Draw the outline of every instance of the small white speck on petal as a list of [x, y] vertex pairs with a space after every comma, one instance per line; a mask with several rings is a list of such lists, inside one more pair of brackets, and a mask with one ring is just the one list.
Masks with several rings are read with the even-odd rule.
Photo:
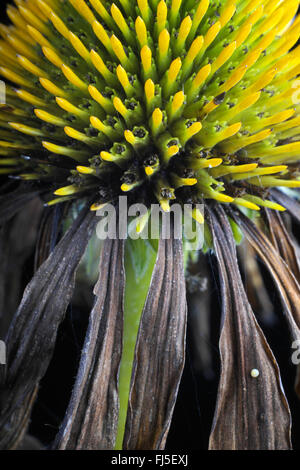
[[258, 377], [260, 373], [258, 369], [252, 369], [251, 372], [251, 377], [256, 378]]

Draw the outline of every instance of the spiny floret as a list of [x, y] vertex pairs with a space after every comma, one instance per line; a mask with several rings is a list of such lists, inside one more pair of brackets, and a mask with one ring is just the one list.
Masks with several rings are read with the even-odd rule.
[[[295, 17], [300, 0], [119, 0], [114, 3], [97, 0], [15, 0], [16, 7], [9, 5], [7, 12], [13, 26], [0, 26], [0, 73], [7, 82], [7, 104], [0, 107], [0, 174], [9, 174], [25, 180], [38, 180], [49, 193], [49, 205], [93, 193], [95, 200], [92, 210], [126, 192], [134, 200], [141, 199], [148, 204], [157, 199], [164, 210], [169, 210], [172, 200], [195, 203], [206, 198], [259, 210], [260, 205], [282, 210], [281, 206], [266, 199], [266, 189], [275, 186], [299, 187], [300, 111], [299, 99], [300, 47], [295, 46], [300, 34], [300, 17]], [[50, 197], [54, 187], [57, 198]]]

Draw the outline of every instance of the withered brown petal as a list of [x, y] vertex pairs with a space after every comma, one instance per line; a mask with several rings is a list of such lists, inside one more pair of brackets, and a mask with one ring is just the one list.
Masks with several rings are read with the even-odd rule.
[[277, 212], [269, 209], [265, 209], [264, 212], [266, 216], [267, 221], [272, 243], [279, 253], [284, 261], [285, 261], [294, 275], [299, 284], [300, 281], [300, 276], [299, 261], [296, 252], [295, 246], [283, 222], [281, 215]]
[[272, 197], [276, 202], [280, 204], [287, 209], [290, 214], [299, 222], [300, 222], [300, 206], [299, 201], [293, 198], [288, 196], [288, 195], [277, 189], [272, 189], [271, 192]]
[[186, 318], [186, 298], [182, 246], [182, 241], [171, 238], [167, 240], [160, 240], [157, 257], [145, 305], [142, 314], [136, 346], [128, 409], [123, 448], [128, 450], [153, 449], [164, 449], [176, 400], [184, 364], [185, 352]]
[[35, 272], [39, 267], [47, 258], [55, 246], [59, 237], [62, 222], [67, 208], [62, 203], [53, 207], [47, 208], [43, 213], [40, 224], [37, 238], [36, 242], [34, 266]]
[[[215, 250], [218, 262], [223, 304], [222, 320], [220, 341], [221, 371], [215, 415], [210, 439], [209, 448], [216, 450], [256, 450], [287, 449], [291, 448], [290, 435], [290, 414], [287, 402], [282, 388], [279, 370], [274, 357], [256, 320], [245, 293], [237, 261], [235, 244], [230, 226], [223, 208], [219, 207], [210, 212], [209, 222], [212, 231]], [[259, 371], [259, 375], [251, 376], [255, 371]]]
[[53, 353], [58, 328], [63, 318], [73, 292], [75, 279], [75, 273], [97, 221], [96, 217], [86, 207], [81, 212], [65, 235], [50, 256], [42, 265], [26, 288], [20, 305], [12, 321], [6, 341], [7, 347], [7, 373], [5, 382], [1, 384], [0, 443], [0, 449], [8, 449], [16, 447], [26, 431], [35, 393], [40, 380], [46, 372]]
[[21, 187], [16, 190], [12, 192], [0, 196], [0, 226], [4, 223], [9, 220], [16, 214], [30, 201], [39, 195], [41, 191], [34, 190], [29, 190], [23, 187]]
[[[271, 234], [273, 245], [276, 247], [280, 254], [291, 270], [299, 283], [300, 281], [300, 277], [299, 262], [296, 251], [295, 246], [293, 241], [289, 235], [283, 223], [282, 218], [277, 212], [266, 210], [266, 217], [268, 222], [268, 226]], [[295, 383], [295, 391], [300, 399], [300, 367], [298, 364], [297, 369]], [[299, 209], [299, 216], [300, 214], [300, 207], [297, 202]]]
[[273, 278], [280, 295], [288, 323], [292, 334], [295, 339], [300, 339], [300, 288], [299, 283], [291, 271], [288, 265], [281, 257], [267, 237], [250, 219], [240, 212], [235, 210], [229, 212], [242, 229], [251, 244], [257, 253], [269, 270]]
[[237, 247], [238, 252], [238, 256], [242, 266], [241, 267], [244, 273], [244, 282], [246, 294], [253, 309], [262, 321], [266, 324], [274, 323], [275, 319], [275, 315], [273, 303], [271, 301], [270, 296], [271, 293], [264, 284], [263, 274], [261, 271], [256, 253], [251, 244], [245, 239], [241, 245]]
[[[6, 272], [8, 264], [8, 259], [9, 249], [8, 244], [9, 232], [9, 228], [8, 224], [1, 226], [0, 229], [0, 318], [2, 319], [4, 311], [5, 293], [6, 276]], [[0, 334], [2, 334], [2, 330], [0, 327]]]
[[108, 450], [114, 448], [117, 430], [119, 402], [118, 397], [118, 373], [122, 349], [123, 309], [124, 286], [125, 282], [124, 269], [124, 242], [119, 240], [107, 240], [103, 243], [99, 269], [99, 278], [94, 290], [96, 297], [96, 302], [91, 314], [76, 381], [67, 411], [53, 448], [62, 449]]
[[37, 228], [39, 225], [43, 208], [40, 199], [37, 197], [27, 203], [22, 210], [17, 213], [14, 218], [8, 221], [4, 226], [0, 227], [0, 340], [5, 338], [8, 328], [21, 300], [22, 296], [24, 269], [26, 262], [31, 255], [35, 245]]
[[294, 389], [295, 387], [295, 391], [299, 399], [300, 397], [300, 365], [297, 365], [296, 375]]

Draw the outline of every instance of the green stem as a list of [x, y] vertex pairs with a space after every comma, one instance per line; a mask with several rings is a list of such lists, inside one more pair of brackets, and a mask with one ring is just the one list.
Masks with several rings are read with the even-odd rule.
[[125, 270], [126, 278], [124, 308], [123, 341], [123, 348], [119, 374], [119, 399], [120, 403], [118, 427], [115, 450], [121, 450], [123, 442], [127, 415], [130, 386], [134, 356], [135, 348], [140, 320], [150, 284], [152, 274], [156, 259], [158, 245], [157, 240], [151, 242], [147, 240], [135, 240], [127, 239], [125, 249]]

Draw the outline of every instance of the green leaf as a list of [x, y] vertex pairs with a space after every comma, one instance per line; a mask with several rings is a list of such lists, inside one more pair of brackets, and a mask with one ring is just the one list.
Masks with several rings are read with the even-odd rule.
[[136, 342], [141, 316], [146, 299], [157, 254], [158, 240], [151, 240], [151, 241], [139, 239], [135, 240], [129, 239], [126, 241], [125, 254], [125, 274], [126, 278], [125, 289], [123, 337], [123, 349], [119, 375], [119, 395], [120, 405], [118, 431], [115, 449], [122, 449], [122, 445], [125, 428], [128, 404], [130, 384]]

